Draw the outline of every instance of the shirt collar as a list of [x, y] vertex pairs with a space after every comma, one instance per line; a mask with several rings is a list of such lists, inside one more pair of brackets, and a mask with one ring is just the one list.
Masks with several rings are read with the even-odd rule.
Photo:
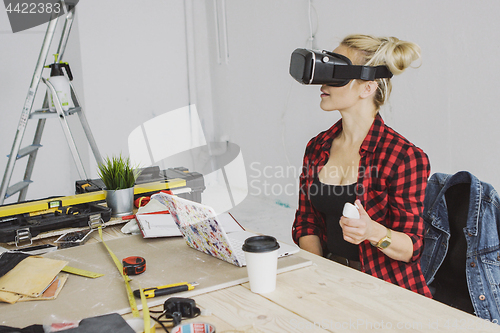
[[365, 152], [363, 151], [370, 152], [374, 152], [380, 140], [385, 129], [385, 124], [382, 118], [378, 112], [371, 127], [360, 148], [360, 153]]
[[[374, 152], [383, 133], [385, 129], [384, 127], [385, 123], [378, 112], [373, 122], [367, 135], [363, 141], [360, 148], [360, 155], [364, 152]], [[327, 134], [323, 143], [323, 149], [329, 152], [333, 139], [337, 137], [342, 130], [342, 119], [341, 119], [331, 127]]]

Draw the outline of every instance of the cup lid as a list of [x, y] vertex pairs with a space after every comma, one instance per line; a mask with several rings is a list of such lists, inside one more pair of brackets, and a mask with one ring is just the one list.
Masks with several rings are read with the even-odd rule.
[[241, 249], [246, 252], [259, 253], [270, 252], [276, 250], [280, 248], [278, 241], [274, 237], [270, 236], [262, 235], [264, 236], [253, 236], [246, 239]]

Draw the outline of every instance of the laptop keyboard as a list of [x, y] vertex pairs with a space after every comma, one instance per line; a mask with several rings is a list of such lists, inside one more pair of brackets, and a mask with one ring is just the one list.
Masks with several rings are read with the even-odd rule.
[[232, 238], [229, 234], [228, 237], [231, 243], [231, 247], [235, 255], [242, 265], [246, 265], [245, 255], [243, 250], [242, 249], [243, 243], [244, 245], [244, 240], [243, 240], [236, 238]]

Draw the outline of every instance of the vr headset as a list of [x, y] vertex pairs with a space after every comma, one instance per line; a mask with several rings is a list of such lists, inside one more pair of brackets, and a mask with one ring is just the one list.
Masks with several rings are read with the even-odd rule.
[[294, 79], [303, 84], [325, 84], [330, 86], [339, 87], [346, 85], [353, 79], [360, 79], [370, 81], [381, 78], [391, 78], [393, 75], [386, 66], [366, 66], [352, 65], [350, 59], [340, 54], [326, 51], [320, 52], [302, 48], [298, 48], [292, 53], [291, 58], [289, 72]]

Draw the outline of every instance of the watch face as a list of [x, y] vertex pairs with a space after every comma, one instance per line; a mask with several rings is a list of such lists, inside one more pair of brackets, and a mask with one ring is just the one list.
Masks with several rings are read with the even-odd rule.
[[391, 243], [391, 241], [389, 240], [384, 240], [384, 241], [380, 243], [379, 247], [383, 249], [387, 248]]

